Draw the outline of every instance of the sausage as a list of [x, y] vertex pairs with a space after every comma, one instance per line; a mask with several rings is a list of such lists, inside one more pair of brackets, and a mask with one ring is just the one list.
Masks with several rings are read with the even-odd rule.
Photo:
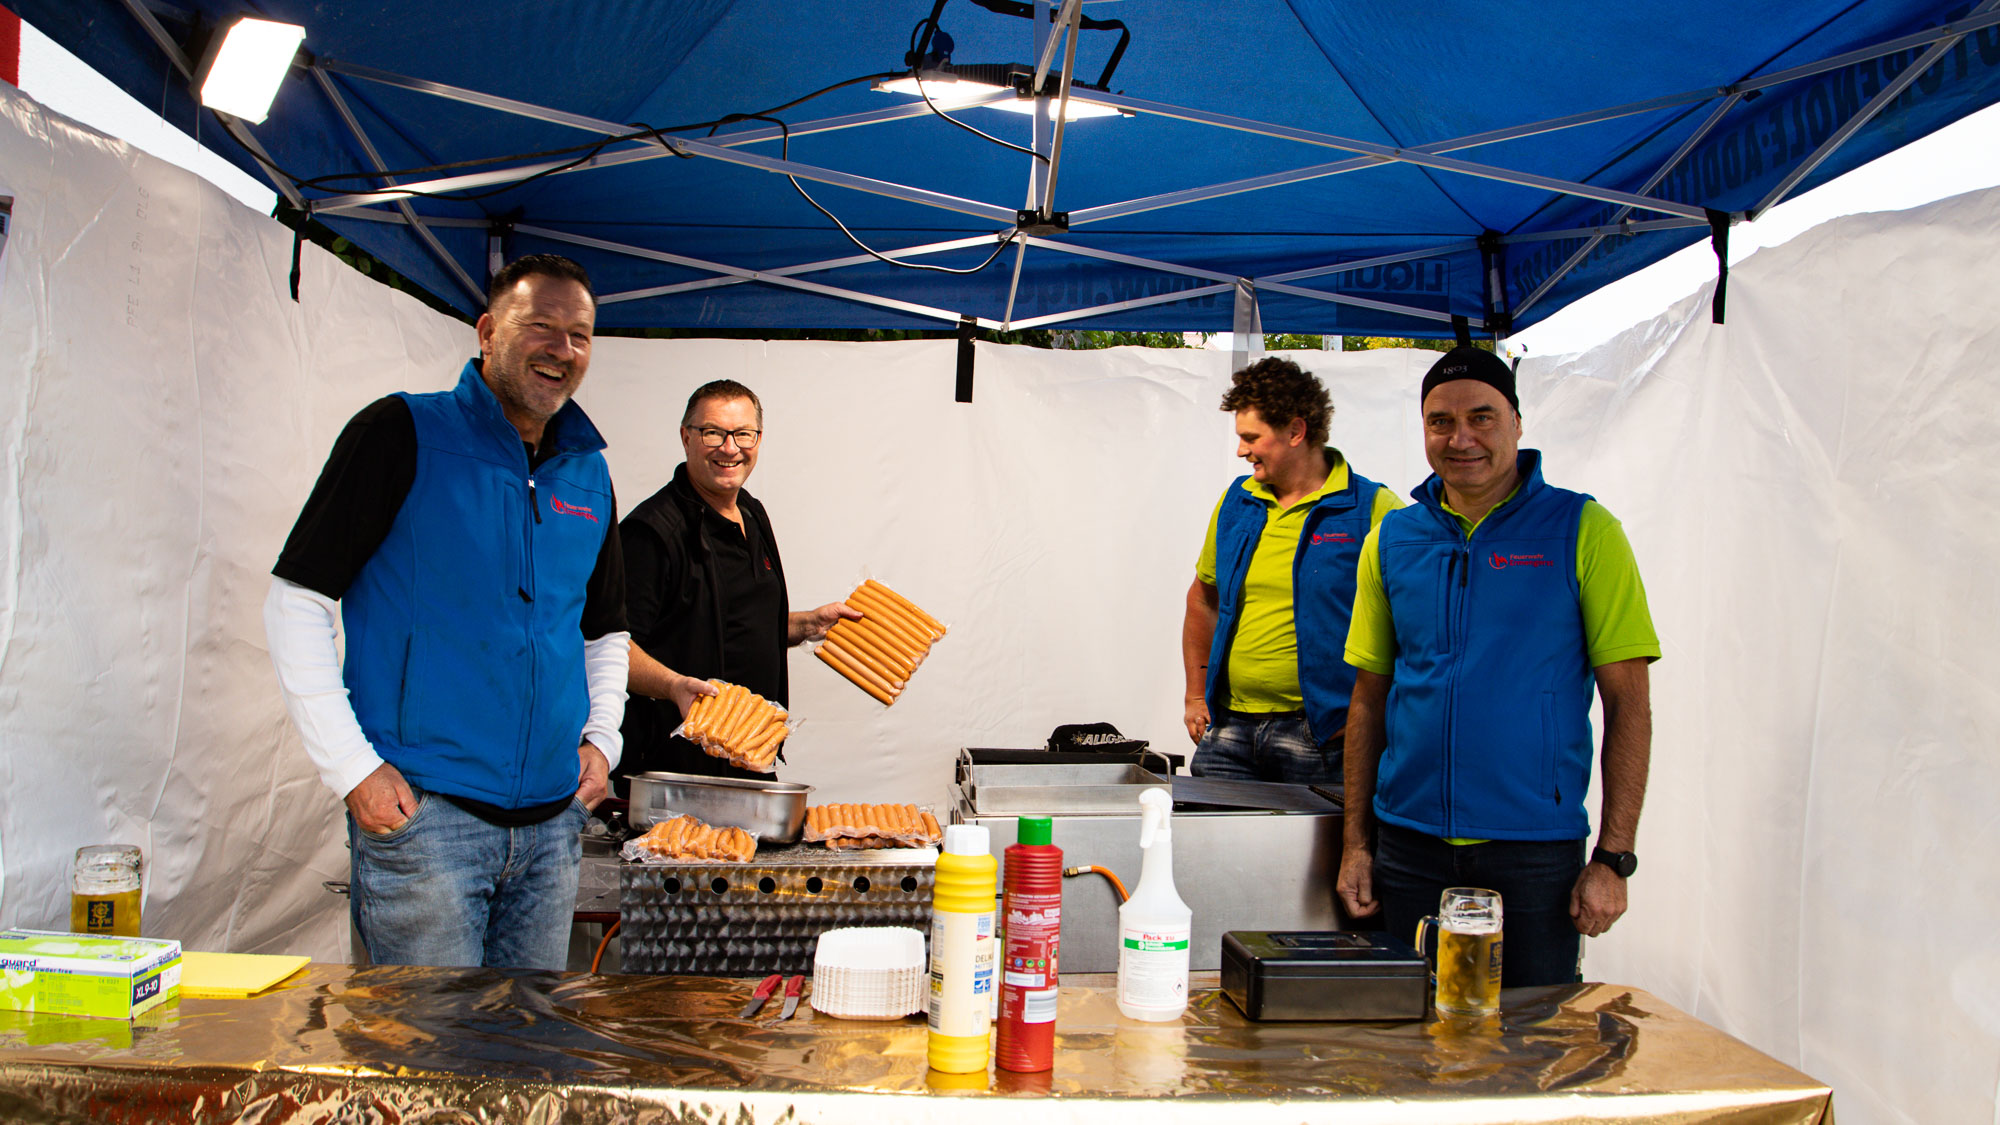
[[900, 688], [903, 684], [903, 677], [910, 666], [909, 662], [897, 655], [868, 631], [851, 621], [843, 621], [844, 629], [836, 628], [828, 634], [851, 650], [858, 648], [861, 654], [873, 657], [893, 684]]
[[880, 594], [897, 604], [932, 632], [934, 639], [943, 637], [947, 631], [939, 621], [912, 602], [884, 584], [872, 579], [866, 579], [862, 587]]
[[683, 735], [691, 740], [699, 738], [708, 716], [713, 696], [698, 696], [692, 701], [683, 722]]
[[857, 631], [895, 659], [899, 669], [911, 672], [921, 663], [926, 650], [921, 646], [915, 645], [902, 634], [896, 631], [883, 618], [870, 617], [852, 623]]
[[814, 655], [886, 706], [892, 705], [895, 698], [866, 680], [843, 661], [829, 652], [826, 646], [822, 645], [815, 648]]
[[743, 756], [749, 760], [748, 768], [760, 770], [768, 770], [775, 758], [777, 748], [787, 734], [787, 729], [782, 722], [776, 722], [750, 742]]
[[901, 662], [888, 658], [879, 647], [862, 638], [859, 630], [851, 628], [845, 630], [835, 629], [829, 631], [823, 643], [834, 643], [840, 651], [840, 655], [852, 665], [859, 667], [863, 666], [881, 678], [881, 685], [892, 692], [899, 691], [903, 685]]
[[887, 681], [876, 669], [871, 667], [868, 659], [838, 643], [830, 636], [820, 643], [854, 670], [886, 693], [893, 695], [899, 694], [901, 688]]
[[885, 598], [868, 591], [861, 590], [850, 596], [850, 602], [861, 608], [865, 615], [863, 620], [873, 620], [900, 638], [919, 655], [927, 652], [931, 638], [928, 628], [913, 623], [906, 613]]

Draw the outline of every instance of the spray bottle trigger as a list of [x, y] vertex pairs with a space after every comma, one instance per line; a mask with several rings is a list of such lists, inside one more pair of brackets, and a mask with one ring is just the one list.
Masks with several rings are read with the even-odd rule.
[[1171, 814], [1171, 797], [1166, 789], [1152, 788], [1141, 792], [1139, 799], [1141, 806], [1141, 826], [1140, 845], [1142, 850], [1151, 848], [1161, 828], [1165, 826], [1167, 819]]

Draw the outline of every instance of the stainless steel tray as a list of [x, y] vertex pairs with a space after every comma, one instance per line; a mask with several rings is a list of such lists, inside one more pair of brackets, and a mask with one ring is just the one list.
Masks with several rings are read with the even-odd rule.
[[964, 768], [964, 788], [975, 810], [983, 814], [1045, 814], [1058, 815], [1138, 813], [1138, 794], [1145, 788], [1170, 786], [1165, 778], [1134, 764], [1096, 763], [1036, 765], [1016, 764], [969, 766]]
[[740, 828], [757, 836], [760, 843], [787, 844], [797, 842], [802, 835], [809, 784], [701, 776], [655, 771], [632, 775], [630, 782], [629, 822], [638, 830], [680, 814], [688, 814], [710, 825]]

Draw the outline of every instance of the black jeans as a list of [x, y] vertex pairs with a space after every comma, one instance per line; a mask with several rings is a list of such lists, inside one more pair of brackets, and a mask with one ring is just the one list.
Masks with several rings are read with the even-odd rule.
[[1448, 887], [1482, 887], [1500, 893], [1503, 908], [1502, 987], [1575, 983], [1579, 978], [1581, 938], [1569, 913], [1570, 894], [1585, 860], [1585, 841], [1496, 841], [1458, 846], [1424, 833], [1380, 822], [1373, 872], [1373, 889], [1382, 906], [1387, 933], [1413, 941], [1418, 920], [1436, 913], [1442, 892]]

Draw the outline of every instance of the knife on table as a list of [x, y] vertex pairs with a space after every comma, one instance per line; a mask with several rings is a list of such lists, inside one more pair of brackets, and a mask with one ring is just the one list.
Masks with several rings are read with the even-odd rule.
[[738, 1015], [740, 1019], [748, 1019], [755, 1015], [768, 998], [776, 991], [783, 978], [782, 974], [772, 974], [760, 982], [753, 992], [751, 998]]
[[789, 1019], [797, 1009], [804, 983], [804, 977], [800, 975], [792, 975], [787, 982], [784, 993], [785, 997], [779, 1020]]

